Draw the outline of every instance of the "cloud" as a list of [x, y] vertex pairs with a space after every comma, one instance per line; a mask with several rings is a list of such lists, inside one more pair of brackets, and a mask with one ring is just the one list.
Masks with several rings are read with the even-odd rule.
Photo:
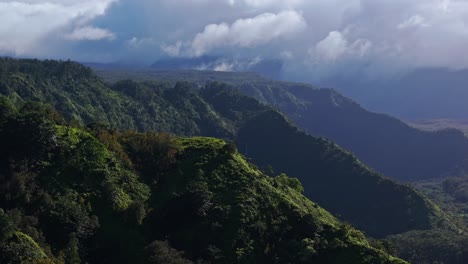
[[31, 0], [18, 0], [16, 1], [7, 1], [0, 2], [0, 52], [5, 53], [7, 52], [20, 55], [25, 54], [34, 54], [42, 40], [57, 32], [71, 26], [76, 25], [82, 27], [88, 22], [97, 17], [105, 14], [106, 10], [115, 0], [83, 0], [79, 1], [63, 0], [62, 1], [56, 0], [43, 1]]
[[340, 32], [336, 31], [332, 31], [326, 38], [316, 44], [315, 49], [317, 55], [321, 58], [325, 60], [334, 61], [338, 58], [342, 56], [347, 50], [348, 43], [344, 36]]
[[142, 48], [150, 46], [154, 46], [158, 43], [157, 42], [155, 39], [151, 38], [142, 38], [132, 37], [132, 38], [126, 41], [127, 46], [136, 49]]
[[276, 39], [286, 38], [302, 31], [306, 28], [306, 23], [303, 17], [298, 13], [294, 11], [284, 11], [277, 14], [269, 13], [261, 14], [252, 18], [242, 19], [238, 19], [231, 26], [226, 23], [216, 24], [211, 24], [206, 26], [203, 32], [197, 34], [191, 44], [191, 54], [194, 56], [200, 56], [216, 48], [226, 46], [253, 47], [266, 44]]
[[397, 26], [400, 29], [404, 29], [414, 27], [427, 27], [431, 26], [427, 23], [425, 18], [419, 15], [414, 15], [409, 18], [401, 23]]
[[234, 70], [234, 66], [233, 64], [229, 64], [229, 63], [224, 62], [220, 64], [215, 66], [214, 69], [214, 71], [228, 72], [232, 72]]
[[269, 7], [273, 6], [288, 7], [293, 7], [298, 5], [304, 2], [306, 0], [227, 0], [229, 4], [233, 5], [238, 4], [242, 4], [253, 7]]
[[161, 45], [161, 50], [168, 55], [172, 57], [177, 57], [181, 55], [182, 53], [182, 49], [184, 45], [180, 40], [173, 45], [167, 45], [165, 44]]
[[322, 40], [315, 45], [315, 47], [309, 50], [309, 55], [311, 55], [313, 59], [315, 59], [321, 62], [334, 62], [340, 58], [345, 56], [360, 57], [364, 56], [371, 50], [372, 44], [369, 40], [363, 39], [358, 39], [351, 43], [349, 43], [344, 34], [338, 31], [332, 31]]
[[76, 41], [85, 40], [89, 40], [93, 41], [107, 39], [107, 40], [111, 40], [115, 39], [115, 34], [112, 32], [106, 29], [99, 28], [95, 27], [88, 26], [84, 27], [75, 29], [72, 33], [65, 35], [65, 38], [69, 40], [78, 40]]
[[[260, 56], [266, 61], [270, 59], [283, 59], [286, 70], [307, 76], [327, 72], [336, 72], [365, 65], [365, 70], [381, 68], [380, 72], [415, 67], [442, 67], [461, 68], [468, 67], [468, 53], [464, 51], [468, 45], [468, 0], [256, 0], [64, 0], [0, 0], [0, 55], [47, 56], [90, 60], [104, 54], [108, 60], [132, 60], [150, 63], [161, 57], [193, 57], [205, 55], [222, 56], [232, 59], [247, 60]], [[106, 41], [102, 46], [99, 41]]]

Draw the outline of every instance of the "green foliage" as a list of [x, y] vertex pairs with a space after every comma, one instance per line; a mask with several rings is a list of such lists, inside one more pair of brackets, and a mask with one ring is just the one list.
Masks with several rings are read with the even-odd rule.
[[[443, 213], [439, 212], [433, 204], [410, 187], [394, 183], [362, 164], [356, 157], [340, 148], [335, 144], [323, 138], [314, 138], [299, 131], [287, 122], [281, 114], [271, 111], [265, 111], [247, 122], [239, 131], [237, 141], [238, 145], [246, 147], [245, 153], [252, 158], [255, 163], [261, 166], [273, 164], [275, 171], [281, 171], [299, 178], [305, 190], [305, 195], [364, 231], [368, 234], [375, 237], [383, 237], [390, 234], [396, 234], [415, 229], [430, 229], [435, 226], [443, 226], [452, 228], [453, 224], [445, 220]], [[270, 150], [274, 144], [275, 152]]]
[[468, 203], [468, 177], [463, 177], [461, 178], [449, 178], [444, 180], [442, 184], [443, 188], [444, 191], [455, 198], [458, 202], [464, 203]]
[[[175, 83], [179, 81], [189, 81], [193, 87], [204, 86], [207, 81], [214, 81], [227, 83], [239, 89], [243, 94], [253, 97], [265, 104], [270, 105], [280, 110], [302, 130], [313, 135], [326, 137], [336, 142], [341, 146], [355, 153], [360, 160], [388, 176], [405, 181], [428, 179], [467, 170], [466, 157], [468, 157], [468, 141], [460, 131], [448, 130], [434, 132], [422, 131], [409, 126], [401, 121], [387, 115], [368, 112], [355, 102], [341, 95], [333, 89], [317, 88], [311, 85], [270, 80], [253, 73], [234, 73], [188, 70], [155, 70], [133, 71], [111, 70], [97, 70], [98, 75], [111, 82], [115, 82], [124, 79], [130, 79], [142, 81], [151, 81], [156, 80], [162, 82]], [[221, 103], [229, 105], [227, 100]], [[238, 104], [238, 100], [231, 103]]]
[[188, 260], [183, 257], [183, 253], [171, 248], [167, 241], [153, 241], [146, 249], [146, 250], [150, 264], [189, 264], [194, 263]]
[[296, 178], [290, 178], [285, 174], [283, 173], [275, 177], [276, 184], [281, 185], [279, 186], [287, 187], [291, 188], [300, 193], [304, 193], [304, 189], [300, 181]]
[[14, 223], [12, 221], [6, 213], [0, 207], [0, 242], [3, 242], [9, 239], [13, 236], [15, 229]]
[[[0, 209], [0, 262], [5, 263], [188, 263], [301, 263], [342, 263], [342, 259], [350, 259], [350, 263], [401, 263], [385, 252], [371, 246], [362, 233], [341, 223], [326, 211], [302, 196], [299, 182], [284, 175], [274, 178], [264, 175], [237, 152], [233, 144], [212, 138], [176, 138], [164, 133], [121, 133], [106, 129], [72, 127], [59, 124], [61, 119], [41, 108], [25, 109], [7, 118], [0, 129], [3, 142], [27, 142], [40, 147], [16, 150], [12, 148], [2, 149], [2, 154], [8, 162], [1, 164], [0, 188], [3, 192], [0, 208], [8, 208], [8, 213]], [[32, 158], [37, 166], [10, 167]], [[151, 175], [157, 175], [157, 183], [150, 188], [145, 182], [150, 182]], [[19, 128], [29, 131], [36, 130], [41, 136], [32, 137], [32, 133], [19, 133]], [[22, 119], [34, 115], [36, 121], [29, 119], [31, 127]], [[130, 166], [126, 166], [119, 157], [128, 157]], [[101, 138], [103, 142], [92, 136], [89, 131]], [[13, 188], [12, 181], [21, 184]], [[22, 179], [14, 175], [26, 175]]]
[[442, 263], [447, 264], [464, 263], [468, 263], [468, 237], [461, 235], [452, 233], [445, 230], [432, 230], [430, 231], [414, 231], [389, 238], [390, 244], [390, 250], [400, 257], [405, 259], [414, 264], [423, 264]]
[[21, 264], [26, 263], [46, 263], [48, 258], [44, 252], [36, 242], [32, 238], [25, 234], [21, 232], [15, 232], [9, 240], [5, 242], [0, 244], [0, 262], [3, 263]]
[[[193, 261], [219, 263], [400, 263], [383, 251], [372, 247], [361, 233], [349, 226], [343, 225], [326, 211], [303, 196], [301, 192], [372, 236], [383, 236], [415, 229], [429, 229], [435, 226], [454, 228], [444, 214], [411, 187], [397, 184], [370, 170], [349, 153], [329, 141], [301, 133], [289, 123], [283, 115], [251, 98], [242, 95], [236, 89], [220, 83], [178, 83], [173, 85], [151, 82], [121, 81], [110, 86], [100, 80], [87, 68], [73, 62], [23, 61], [4, 59], [0, 63], [5, 70], [0, 80], [0, 93], [6, 97], [4, 105], [13, 105], [21, 111], [8, 110], [0, 122], [0, 191], [0, 208], [19, 211], [18, 216], [12, 220], [17, 228], [35, 240], [50, 258], [78, 251], [82, 262], [145, 263], [145, 247], [154, 241], [168, 241], [174, 250], [186, 252], [184, 257]], [[272, 164], [274, 171], [286, 173], [299, 179], [291, 179], [284, 175], [274, 178], [267, 177], [239, 153], [243, 153], [262, 168]], [[128, 129], [139, 131], [165, 131], [179, 135], [214, 136], [236, 142], [238, 148], [219, 139], [203, 138], [176, 138], [165, 133], [121, 132]], [[337, 107], [348, 104], [342, 97], [332, 96], [331, 104]], [[65, 116], [65, 121], [49, 107], [27, 101], [37, 101], [50, 104]], [[283, 96], [285, 101], [292, 97], [272, 88], [270, 92]], [[300, 96], [311, 99], [316, 95], [307, 93]], [[273, 98], [271, 93], [265, 93], [265, 98]], [[79, 125], [92, 123], [85, 129]], [[69, 237], [74, 233], [78, 242]], [[298, 87], [298, 93], [308, 90]], [[326, 99], [330, 93], [322, 91]], [[302, 101], [296, 107], [305, 107]]]
[[[150, 228], [151, 239], [160, 240], [168, 236], [170, 244], [183, 251], [193, 260], [222, 263], [343, 263], [339, 260], [350, 259], [350, 263], [399, 263], [383, 252], [372, 248], [362, 233], [349, 226], [346, 227], [324, 210], [308, 200], [297, 191], [297, 180], [289, 179], [286, 174], [274, 179], [263, 174], [246, 162], [239, 154], [225, 151], [227, 144], [216, 139], [204, 138], [179, 139], [181, 153], [176, 166], [167, 173], [163, 182], [155, 191], [154, 206], [155, 210], [148, 216], [147, 222], [156, 224]], [[339, 254], [342, 258], [335, 258]]]
[[169, 168], [175, 161], [175, 157], [177, 150], [170, 135], [166, 133], [152, 133], [152, 132], [141, 134], [133, 132], [127, 132], [120, 136], [118, 141], [126, 152], [137, 170], [141, 173], [148, 184], [155, 184], [158, 182], [160, 174]]
[[[109, 225], [108, 218], [115, 224], [122, 225], [125, 233], [125, 220], [123, 216], [133, 214], [132, 222], [142, 222], [144, 206], [150, 195], [149, 187], [142, 183], [134, 171], [129, 170], [121, 161], [100, 142], [84, 130], [57, 124], [61, 119], [42, 108], [23, 108], [18, 114], [10, 116], [0, 125], [1, 143], [7, 147], [0, 150], [3, 159], [0, 165], [0, 188], [3, 194], [0, 198], [0, 208], [14, 209], [20, 212], [17, 220], [12, 220], [19, 229], [32, 235], [46, 248], [52, 247], [54, 252], [62, 252], [66, 258], [76, 259], [78, 244], [87, 240], [86, 246], [79, 253], [92, 256], [96, 253], [93, 245], [108, 235], [102, 225]], [[5, 239], [12, 232], [5, 223]], [[15, 252], [21, 252], [23, 246], [15, 244]], [[4, 215], [0, 218], [8, 223]], [[116, 242], [124, 241], [128, 238], [122, 238]], [[5, 250], [10, 250], [10, 242]], [[122, 254], [128, 254], [128, 252], [121, 250]]]
[[17, 110], [13, 103], [6, 97], [2, 95], [0, 95], [0, 122], [5, 118], [16, 113], [17, 111]]
[[70, 264], [80, 264], [81, 262], [79, 254], [79, 241], [74, 233], [71, 233], [68, 244], [65, 250], [65, 263]]

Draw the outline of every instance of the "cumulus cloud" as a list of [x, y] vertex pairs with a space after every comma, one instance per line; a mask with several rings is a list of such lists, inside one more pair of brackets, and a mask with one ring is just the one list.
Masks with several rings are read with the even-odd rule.
[[[316, 44], [315, 49], [316, 52], [320, 58], [327, 60], [335, 61], [336, 59], [340, 57], [347, 51], [348, 47], [348, 43], [344, 36], [340, 32], [336, 31], [332, 31], [326, 38]], [[310, 53], [314, 53], [311, 50]]]
[[91, 40], [91, 41], [107, 39], [107, 40], [111, 40], [115, 39], [115, 34], [109, 30], [90, 26], [75, 29], [72, 33], [68, 34], [65, 35], [65, 38], [71, 40]]
[[[468, 0], [462, 0], [324, 0], [177, 0], [161, 0], [157, 1], [139, 0], [148, 12], [145, 18], [150, 29], [140, 35], [160, 41], [155, 47], [164, 55], [183, 57], [206, 55], [252, 58], [259, 55], [265, 58], [280, 58], [291, 71], [302, 70], [309, 75], [320, 72], [316, 67], [321, 63], [334, 64], [326, 66], [328, 71], [340, 71], [352, 65], [365, 65], [366, 69], [375, 69], [380, 67], [382, 72], [402, 68], [435, 66], [457, 68], [468, 67], [468, 54], [464, 50], [468, 43]], [[121, 0], [130, 5], [131, 0]]]
[[346, 56], [361, 57], [365, 55], [371, 50], [372, 44], [369, 40], [363, 39], [358, 39], [351, 43], [347, 40], [345, 35], [338, 31], [331, 31], [327, 36], [327, 37], [317, 43], [314, 48], [309, 50], [309, 54], [312, 58], [322, 62], [334, 62], [340, 58]]
[[[112, 5], [116, 0], [0, 0], [0, 54], [38, 55], [38, 47], [48, 47], [51, 39], [61, 42], [62, 47], [73, 46], [67, 51], [76, 53], [75, 59], [87, 53], [90, 58], [95, 54], [105, 54], [117, 61], [123, 58], [139, 59], [151, 62], [162, 56], [187, 57], [209, 55], [248, 59], [258, 56], [267, 59], [282, 59], [291, 72], [301, 70], [308, 74], [319, 72], [316, 68], [325, 63], [328, 71], [342, 70], [350, 65], [367, 65], [367, 70], [380, 67], [398, 68], [435, 66], [458, 68], [468, 67], [468, 53], [464, 51], [468, 45], [468, 0], [259, 0], [118, 0], [118, 4]], [[104, 40], [115, 39], [105, 45], [93, 45], [88, 42], [76, 40]], [[40, 53], [53, 56], [57, 51], [53, 47]], [[76, 51], [74, 45], [81, 45], [82, 50]], [[78, 44], [69, 45], [72, 39]], [[221, 65], [220, 69], [230, 68]]]
[[97, 34], [98, 29], [93, 30], [82, 26], [87, 22], [99, 16], [104, 15], [106, 10], [115, 0], [83, 0], [79, 1], [63, 0], [51, 0], [47, 1], [29, 0], [18, 0], [16, 1], [6, 1], [0, 2], [0, 52], [4, 53], [7, 52], [15, 54], [31, 54], [37, 47], [40, 41], [49, 35], [66, 28], [75, 25], [82, 27], [81, 33], [79, 29], [75, 32], [77, 37], [79, 34], [84, 35], [88, 31], [87, 37], [91, 37], [92, 33]]
[[286, 38], [302, 31], [306, 28], [306, 23], [302, 15], [294, 11], [284, 11], [277, 14], [269, 13], [261, 14], [252, 18], [242, 19], [238, 19], [231, 26], [226, 23], [216, 24], [211, 24], [206, 26], [203, 32], [197, 34], [191, 43], [192, 55], [196, 56], [200, 56], [216, 48], [226, 46], [253, 47], [260, 45], [266, 44], [276, 39], [282, 38]]

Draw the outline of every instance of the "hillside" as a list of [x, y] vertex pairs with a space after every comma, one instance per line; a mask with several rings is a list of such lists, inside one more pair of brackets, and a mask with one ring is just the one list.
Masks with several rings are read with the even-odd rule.
[[[155, 83], [138, 83], [130, 81], [118, 82], [111, 87], [107, 86], [95, 76], [80, 75], [81, 70], [88, 71], [83, 66], [71, 62], [5, 61], [17, 67], [3, 78], [1, 92], [13, 100], [18, 107], [24, 100], [34, 100], [49, 103], [56, 107], [68, 117], [73, 117], [86, 123], [103, 120], [113, 128], [126, 129], [165, 131], [179, 135], [192, 136], [213, 136], [235, 141], [241, 151], [264, 169], [271, 167], [278, 174], [285, 172], [303, 182], [306, 195], [314, 201], [319, 201], [321, 206], [373, 236], [381, 237], [416, 229], [423, 230], [435, 227], [454, 228], [445, 215], [422, 196], [411, 188], [386, 179], [359, 162], [354, 156], [327, 140], [310, 136], [300, 132], [275, 110], [239, 93], [236, 89], [221, 84], [211, 83], [200, 89], [192, 89], [193, 83], [179, 83], [174, 86]], [[53, 71], [54, 77], [46, 77], [36, 81], [26, 66], [35, 68], [39, 71]], [[18, 84], [16, 75], [21, 77], [27, 84]], [[61, 104], [58, 98], [64, 98], [66, 108]], [[56, 74], [61, 67], [65, 67], [64, 73]], [[389, 217], [398, 214], [397, 218]]]
[[190, 70], [178, 71], [163, 70], [159, 71], [151, 70], [126, 71], [122, 70], [97, 70], [97, 73], [109, 82], [114, 82], [122, 78], [130, 78], [136, 80], [155, 80], [173, 82], [182, 80], [203, 85], [208, 81], [221, 81], [231, 84], [247, 95], [256, 98], [261, 102], [275, 107], [287, 115], [296, 126], [310, 134], [328, 138], [353, 153], [366, 164], [389, 177], [403, 181], [410, 181], [462, 174], [467, 170], [468, 148], [468, 141], [461, 132], [456, 130], [428, 131], [422, 131], [414, 128], [395, 118], [386, 115], [369, 112], [353, 101], [343, 96], [331, 89], [319, 89], [309, 85], [269, 80], [252, 73], [207, 72]]
[[181, 138], [162, 133], [117, 132], [95, 125], [80, 127], [74, 122], [68, 123], [48, 105], [28, 103], [18, 110], [3, 97], [0, 104], [0, 188], [0, 263], [259, 263], [364, 263], [375, 264], [406, 263], [372, 246], [361, 232], [339, 221], [326, 211], [302, 195], [303, 188], [297, 179], [290, 178], [283, 174], [273, 178], [265, 175], [238, 153], [235, 146], [214, 138]]

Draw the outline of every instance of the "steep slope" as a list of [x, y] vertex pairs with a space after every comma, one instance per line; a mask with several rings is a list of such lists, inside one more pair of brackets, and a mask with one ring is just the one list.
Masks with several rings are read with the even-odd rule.
[[[140, 124], [131, 128], [142, 130], [164, 130], [181, 135], [193, 135], [214, 136], [236, 141], [241, 151], [265, 168], [269, 165], [278, 173], [286, 172], [290, 175], [299, 178], [304, 184], [307, 196], [318, 201], [327, 209], [373, 236], [384, 236], [414, 229], [429, 229], [436, 226], [452, 228], [450, 223], [440, 211], [413, 189], [382, 178], [382, 176], [359, 163], [354, 156], [327, 140], [310, 136], [299, 132], [280, 114], [270, 107], [260, 104], [257, 100], [240, 94], [237, 90], [221, 84], [211, 83], [200, 89], [191, 89], [192, 83], [178, 84], [174, 87], [159, 84], [125, 81], [114, 84], [111, 89], [100, 83], [100, 87], [103, 91], [97, 100], [105, 104], [109, 94], [128, 105], [138, 106], [137, 110], [123, 107], [114, 110], [121, 111], [121, 123], [126, 124]], [[72, 100], [75, 93], [54, 86], [41, 87], [32, 84], [28, 86], [48, 94], [47, 89], [63, 93], [77, 109], [83, 109], [82, 105], [88, 101], [85, 92], [78, 100]], [[11, 93], [6, 95], [15, 100], [18, 96], [14, 89], [10, 89]], [[119, 115], [120, 112], [112, 113], [102, 111], [108, 121], [112, 115]], [[66, 82], [61, 75], [56, 75], [57, 82]], [[24, 93], [25, 97], [20, 100], [37, 99], [27, 97], [28, 93]], [[115, 128], [126, 129], [117, 125], [113, 123]], [[37, 67], [41, 67], [41, 62], [35, 62]], [[83, 113], [77, 110], [78, 116]], [[79, 84], [79, 79], [73, 79]], [[22, 85], [16, 89], [23, 89]]]
[[372, 247], [361, 232], [340, 222], [327, 212], [301, 194], [303, 189], [299, 182], [284, 175], [273, 178], [267, 176], [250, 164], [236, 151], [235, 146], [214, 138], [174, 138], [165, 134], [128, 132], [123, 134], [94, 126], [88, 128], [70, 127], [50, 107], [29, 103], [19, 111], [4, 111], [11, 104], [2, 104], [0, 119], [0, 211], [0, 262], [5, 263], [241, 263], [402, 263], [406, 262], [390, 256], [385, 251]]
[[177, 134], [184, 135], [201, 134], [208, 135], [223, 134], [223, 128], [217, 128], [218, 122], [209, 109], [203, 109], [203, 103], [183, 85], [178, 86], [173, 89], [164, 89], [165, 85], [160, 85], [158, 92], [150, 92], [144, 87], [131, 82], [122, 82], [113, 86], [114, 91], [92, 73], [90, 69], [74, 62], [0, 59], [0, 94], [6, 96], [17, 106], [21, 105], [28, 101], [48, 102], [68, 119], [73, 119], [86, 124], [95, 122], [106, 124], [114, 128], [125, 129], [170, 131]]
[[446, 130], [434, 132], [422, 131], [411, 127], [395, 118], [382, 114], [378, 114], [367, 111], [356, 103], [331, 89], [319, 89], [309, 85], [276, 81], [266, 79], [251, 73], [236, 73], [189, 71], [152, 71], [148, 70], [130, 71], [101, 71], [97, 73], [110, 82], [125, 78], [131, 78], [137, 80], [166, 80], [172, 82], [183, 80], [203, 85], [207, 81], [220, 81], [228, 83], [238, 88], [245, 94], [253, 97], [282, 111], [301, 129], [313, 135], [327, 137], [346, 149], [352, 151], [363, 162], [390, 177], [404, 181], [411, 181], [464, 173], [468, 167], [468, 141], [461, 132], [454, 130]]
[[[320, 204], [332, 212], [341, 216], [369, 234], [380, 237], [390, 234], [395, 234], [416, 229], [429, 229], [439, 226], [447, 226], [443, 214], [428, 201], [410, 187], [397, 184], [365, 166], [353, 155], [326, 139], [313, 137], [300, 131], [289, 123], [284, 116], [277, 112], [265, 107], [262, 111], [258, 111], [245, 121], [238, 131], [236, 138], [236, 143], [244, 154], [252, 158], [253, 162], [265, 168], [271, 167], [278, 172], [284, 172], [299, 178], [304, 185], [306, 196]], [[217, 112], [228, 115], [228, 111], [232, 111], [238, 100], [245, 102], [253, 99], [236, 94], [234, 90], [206, 88], [201, 90], [207, 100]], [[408, 212], [400, 209], [409, 207], [413, 207]], [[246, 105], [241, 108], [245, 111], [251, 110]]]

